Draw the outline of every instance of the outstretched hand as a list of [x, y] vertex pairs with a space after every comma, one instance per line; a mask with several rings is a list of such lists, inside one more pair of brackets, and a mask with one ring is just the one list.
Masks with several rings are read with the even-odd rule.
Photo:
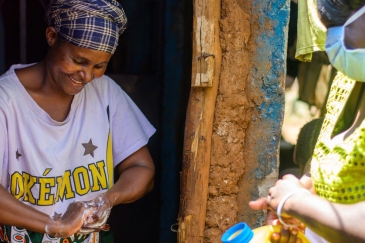
[[269, 189], [269, 194], [267, 197], [263, 197], [258, 199], [254, 201], [249, 202], [249, 205], [251, 209], [256, 210], [263, 210], [270, 209], [276, 211], [278, 207], [281, 200], [288, 195], [291, 194], [295, 193], [302, 190], [307, 190], [305, 187], [298, 178], [293, 175], [286, 175], [280, 180], [276, 181], [275, 185]]
[[[281, 200], [288, 195], [293, 194], [301, 190], [306, 190], [305, 186], [301, 182], [299, 179], [292, 175], [285, 175], [282, 180], [278, 180], [275, 184], [269, 191], [269, 196], [260, 198], [254, 201], [249, 202], [250, 208], [254, 210], [268, 210], [267, 213], [266, 224], [271, 225], [281, 225], [278, 219], [278, 216], [276, 212], [278, 207]], [[272, 242], [281, 243], [287, 243], [297, 242], [301, 240], [295, 236], [300, 232], [304, 233], [305, 226], [298, 220], [284, 213], [282, 215], [282, 219], [286, 224], [293, 225], [299, 225], [295, 228], [289, 228], [282, 224], [281, 233], [273, 233], [271, 238]]]

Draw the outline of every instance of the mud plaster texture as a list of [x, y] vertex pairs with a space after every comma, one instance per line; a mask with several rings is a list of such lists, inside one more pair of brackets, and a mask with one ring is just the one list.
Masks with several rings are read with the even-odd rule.
[[206, 218], [204, 237], [204, 242], [208, 242], [221, 243], [221, 237], [223, 232], [237, 222], [237, 195], [239, 191], [238, 185], [245, 169], [244, 147], [245, 137], [245, 131], [251, 119], [251, 114], [252, 102], [249, 101], [245, 92], [246, 84], [248, 79], [250, 63], [249, 49], [250, 27], [250, 16], [248, 12], [249, 6], [245, 6], [244, 2], [237, 0], [222, 0], [221, 10], [220, 31], [220, 39], [222, 51], [222, 62], [219, 88], [217, 97], [213, 127], [211, 160]]
[[222, 53], [222, 61], [218, 93], [213, 124], [213, 129], [211, 151], [211, 160], [206, 218], [204, 236], [204, 242], [221, 243], [221, 235], [236, 222], [245, 221], [252, 227], [261, 226], [265, 216], [263, 211], [253, 211], [247, 206], [250, 200], [267, 195], [268, 190], [277, 179], [278, 171], [278, 152], [284, 109], [284, 88], [287, 26], [289, 13], [288, 2], [284, 0], [273, 1], [221, 0], [220, 38]]

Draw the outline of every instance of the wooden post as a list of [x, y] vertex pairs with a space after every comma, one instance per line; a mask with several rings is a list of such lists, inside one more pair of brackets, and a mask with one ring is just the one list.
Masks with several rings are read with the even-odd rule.
[[220, 66], [221, 52], [219, 38], [219, 27], [218, 22], [220, 18], [220, 0], [214, 0], [210, 1], [206, 0], [194, 0], [193, 35], [193, 48], [192, 71], [192, 81], [191, 83], [193, 87], [212, 87], [214, 79], [218, 80], [219, 73], [217, 73]]
[[211, 141], [213, 126], [215, 104], [217, 95], [221, 61], [221, 50], [219, 40], [220, 0], [194, 0], [193, 52], [192, 69], [192, 86], [189, 99], [186, 118], [181, 182], [178, 238], [178, 243], [188, 243], [203, 242], [208, 191], [209, 174], [211, 150]]

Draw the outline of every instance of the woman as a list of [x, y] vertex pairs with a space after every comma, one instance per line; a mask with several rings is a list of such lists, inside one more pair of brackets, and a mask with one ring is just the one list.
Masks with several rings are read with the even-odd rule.
[[[53, 0], [49, 6], [45, 14], [47, 22], [46, 37], [49, 48], [46, 57], [38, 63], [27, 65], [14, 65], [0, 79], [0, 154], [2, 158], [0, 162], [0, 239], [5, 242], [94, 242], [98, 241], [113, 242], [106, 238], [108, 228], [105, 223], [113, 206], [118, 204], [134, 202], [153, 188], [154, 165], [146, 145], [155, 130], [132, 101], [113, 80], [104, 75], [108, 63], [118, 44], [119, 35], [124, 31], [126, 24], [126, 17], [120, 4], [114, 0]], [[119, 174], [119, 178], [113, 186], [113, 174], [114, 168]]]
[[263, 209], [269, 207], [277, 211], [282, 223], [287, 224], [283, 218], [288, 216], [298, 219], [307, 226], [306, 233], [312, 242], [365, 242], [365, 178], [364, 174], [365, 156], [365, 97], [364, 93], [365, 71], [365, 0], [336, 1], [332, 0], [318, 0], [317, 4], [321, 19], [327, 28], [326, 49], [329, 59], [335, 68], [347, 76], [339, 74], [332, 85], [327, 105], [327, 112], [311, 161], [311, 173], [304, 176], [299, 180], [290, 174], [279, 181], [269, 191], [269, 196], [249, 203], [252, 209]]

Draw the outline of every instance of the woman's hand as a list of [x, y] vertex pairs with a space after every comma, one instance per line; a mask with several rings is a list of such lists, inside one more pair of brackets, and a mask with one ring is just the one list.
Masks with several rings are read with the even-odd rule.
[[94, 199], [93, 200], [84, 202], [89, 207], [96, 208], [94, 212], [90, 215], [89, 215], [81, 228], [77, 233], [86, 234], [93, 232], [103, 230], [105, 226], [107, 220], [110, 214], [113, 204], [115, 200], [111, 199], [107, 196], [107, 193], [105, 193], [100, 195]]
[[[271, 225], [281, 225], [278, 219], [276, 212], [280, 202], [287, 195], [295, 193], [302, 190], [306, 190], [305, 188], [311, 185], [306, 178], [304, 178], [305, 186], [300, 182], [302, 181], [298, 179], [292, 175], [285, 175], [282, 180], [278, 180], [275, 184], [269, 191], [269, 196], [257, 199], [257, 200], [249, 202], [250, 207], [255, 210], [268, 210], [266, 221], [266, 224]], [[272, 242], [283, 243], [289, 242], [290, 243], [299, 241], [300, 239], [296, 237], [299, 231], [300, 232], [304, 233], [305, 227], [299, 220], [284, 214], [281, 219], [287, 224], [292, 225], [299, 225], [295, 228], [290, 228], [284, 225], [282, 227], [280, 233], [273, 233], [271, 238]]]
[[298, 237], [298, 235], [301, 230], [300, 230], [297, 228], [287, 228], [281, 224], [278, 220], [274, 221], [273, 220], [273, 225], [280, 225], [280, 232], [275, 232], [271, 235], [270, 242], [275, 243], [301, 243], [302, 241], [300, 237]]
[[50, 235], [56, 238], [65, 238], [70, 236], [78, 232], [87, 220], [92, 215], [93, 215], [98, 208], [94, 205], [88, 205], [83, 202], [75, 201], [69, 205], [65, 213], [61, 217], [61, 215], [57, 216], [53, 216], [49, 221], [45, 227], [45, 232]]
[[304, 234], [305, 228], [306, 228], [304, 224], [303, 224], [298, 220], [292, 217], [284, 218], [284, 220], [287, 224], [291, 224], [298, 225], [298, 226], [294, 228], [290, 228], [286, 226], [281, 224], [279, 220], [278, 220], [275, 212], [271, 211], [273, 215], [274, 213], [276, 217], [277, 218], [273, 220], [274, 216], [272, 216], [271, 224], [269, 225], [274, 225], [276, 226], [280, 224], [281, 228], [280, 232], [274, 232], [271, 237], [271, 242], [276, 243], [297, 243], [301, 242], [301, 239], [297, 237], [300, 231], [300, 233]]
[[[299, 231], [303, 233], [304, 233], [306, 226], [299, 221], [298, 219], [291, 217], [282, 217], [283, 220], [286, 224], [299, 225], [295, 228]], [[266, 224], [269, 225], [282, 225], [278, 219], [276, 212], [269, 210], [267, 213]], [[287, 230], [289, 229], [287, 226], [283, 225], [283, 230]]]
[[282, 179], [277, 181], [274, 186], [269, 189], [269, 196], [260, 198], [254, 201], [249, 202], [249, 206], [254, 210], [263, 210], [268, 209], [272, 210], [276, 212], [277, 209], [281, 200], [288, 195], [303, 191], [307, 191], [309, 192], [299, 179], [298, 179], [293, 175], [285, 175]]
[[286, 213], [286, 207], [284, 207], [288, 204], [286, 202], [290, 199], [291, 195], [302, 193], [310, 193], [306, 188], [301, 182], [300, 180], [293, 175], [285, 175], [282, 179], [277, 181], [274, 186], [269, 189], [269, 195], [267, 198], [268, 202], [268, 206], [274, 210], [277, 211], [280, 203], [282, 203], [282, 205], [281, 212], [282, 216], [288, 216]]

